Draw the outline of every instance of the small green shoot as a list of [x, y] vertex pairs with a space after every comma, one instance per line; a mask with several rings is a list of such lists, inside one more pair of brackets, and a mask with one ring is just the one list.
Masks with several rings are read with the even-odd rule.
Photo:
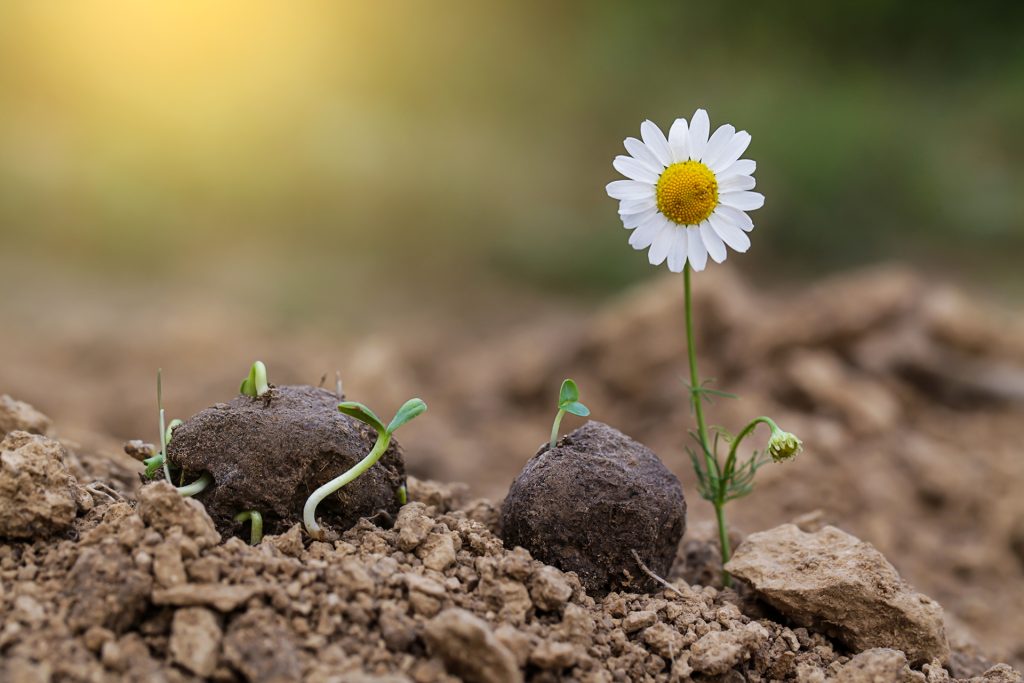
[[241, 381], [240, 393], [255, 399], [261, 397], [270, 390], [267, 373], [267, 368], [263, 362], [256, 360], [251, 367], [248, 376]]
[[[172, 432], [176, 427], [182, 424], [182, 420], [173, 420], [169, 425], [165, 425], [165, 411], [162, 405], [162, 369], [158, 369], [157, 380], [157, 390], [160, 451], [157, 455], [144, 461], [147, 466], [146, 474], [151, 477], [162, 465], [166, 481], [173, 485], [169, 464], [166, 457], [168, 444], [171, 440]], [[194, 496], [207, 488], [213, 481], [212, 476], [204, 472], [196, 481], [186, 486], [176, 487], [178, 493], [184, 497]]]
[[[322, 539], [324, 535], [321, 527], [317, 524], [315, 515], [317, 507], [323, 500], [360, 476], [377, 462], [387, 449], [390, 444], [393, 433], [402, 426], [427, 410], [425, 402], [418, 398], [413, 398], [405, 403], [386, 427], [383, 422], [370, 408], [358, 402], [343, 402], [338, 405], [338, 410], [371, 426], [378, 433], [378, 437], [370, 453], [354, 466], [334, 479], [321, 486], [310, 495], [303, 508], [303, 521], [308, 534], [315, 539]], [[400, 489], [399, 498], [400, 502], [402, 489]]]
[[398, 489], [396, 493], [396, 498], [400, 506], [406, 505], [408, 501], [408, 490], [406, 485], [402, 484]]
[[254, 546], [259, 544], [262, 538], [263, 532], [263, 519], [261, 513], [255, 510], [251, 510], [237, 513], [233, 519], [238, 522], [251, 521], [250, 538], [250, 545]]
[[[163, 466], [165, 458], [164, 451], [160, 452], [149, 458], [142, 461], [146, 465], [145, 476], [150, 479], [154, 477], [157, 470]], [[164, 443], [170, 443], [174, 429], [183, 423], [181, 419], [173, 419], [167, 426], [165, 433], [165, 439]]]
[[579, 401], [579, 392], [577, 384], [571, 379], [565, 379], [560, 388], [557, 413], [552, 427], [549, 446], [554, 449], [557, 441], [561, 422], [566, 412], [580, 417], [586, 417], [590, 415], [590, 409]]

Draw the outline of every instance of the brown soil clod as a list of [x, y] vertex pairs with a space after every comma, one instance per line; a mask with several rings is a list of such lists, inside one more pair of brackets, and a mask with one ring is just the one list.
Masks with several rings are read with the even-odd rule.
[[[301, 519], [304, 502], [315, 489], [349, 469], [370, 452], [378, 435], [369, 427], [337, 410], [339, 397], [332, 392], [308, 386], [273, 386], [269, 395], [255, 399], [240, 395], [229, 403], [206, 408], [177, 427], [167, 448], [169, 464], [189, 472], [189, 481], [205, 471], [213, 476], [213, 484], [195, 497], [204, 504], [223, 536], [243, 535], [242, 526], [232, 518], [241, 511], [256, 510], [263, 514], [265, 534], [280, 534]], [[399, 509], [397, 491], [405, 482], [404, 463], [399, 446], [394, 440], [375, 466], [322, 502], [317, 511], [322, 523], [338, 532], [351, 528], [360, 518], [393, 519]]]
[[602, 595], [614, 590], [650, 591], [659, 586], [635, 561], [633, 550], [653, 573], [667, 574], [686, 525], [686, 506], [681, 484], [650, 449], [605, 424], [592, 421], [561, 439], [553, 449], [545, 445], [524, 468], [511, 487], [502, 509], [502, 534], [507, 547], [524, 546], [535, 558], [564, 570], [576, 572], [589, 593]]

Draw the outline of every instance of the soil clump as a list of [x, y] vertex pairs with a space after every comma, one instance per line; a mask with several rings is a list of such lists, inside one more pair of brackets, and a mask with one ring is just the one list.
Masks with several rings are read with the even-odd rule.
[[[213, 476], [213, 484], [195, 497], [203, 504], [223, 535], [242, 535], [242, 526], [232, 518], [241, 511], [256, 510], [262, 514], [266, 533], [282, 533], [301, 519], [304, 502], [315, 489], [349, 469], [370, 452], [378, 435], [367, 425], [338, 411], [339, 396], [327, 390], [306, 386], [273, 386], [268, 395], [255, 399], [241, 394], [227, 404], [217, 404], [198, 413], [174, 429], [167, 453], [170, 464], [185, 471], [189, 482], [205, 472]], [[363, 517], [378, 518], [389, 525], [399, 510], [398, 491], [405, 481], [404, 462], [399, 444], [394, 440], [375, 466], [322, 502], [316, 512], [327, 530], [344, 531]]]
[[659, 574], [668, 574], [686, 526], [686, 505], [681, 484], [650, 449], [603, 423], [591, 421], [560, 439], [552, 449], [546, 443], [527, 464], [512, 485], [502, 507], [502, 535], [507, 547], [525, 547], [535, 557], [562, 570], [575, 572], [589, 593], [601, 596], [613, 590], [652, 591], [658, 584], [641, 570], [632, 554], [635, 550], [648, 568]]
[[[929, 683], [969, 680], [973, 683], [1020, 683], [1013, 669], [981, 660], [973, 652], [955, 653], [946, 669], [935, 659], [918, 668], [899, 650], [853, 651], [817, 631], [779, 621], [734, 591], [674, 581], [670, 588], [651, 595], [614, 591], [600, 598], [587, 593], [577, 575], [541, 563], [522, 548], [506, 548], [495, 534], [499, 511], [487, 500], [465, 501], [456, 488], [409, 479], [410, 503], [402, 507], [394, 528], [383, 528], [363, 519], [333, 542], [306, 541], [298, 524], [254, 547], [235, 537], [221, 543], [214, 522], [195, 500], [183, 498], [164, 481], [147, 484], [135, 499], [114, 494], [72, 519], [72, 534], [0, 543], [0, 680], [24, 682], [204, 681], [265, 683], [302, 680], [314, 683], [501, 683], [573, 681], [588, 683], [736, 680], [849, 681], [902, 680]], [[701, 574], [705, 567], [684, 567], [684, 571]]]

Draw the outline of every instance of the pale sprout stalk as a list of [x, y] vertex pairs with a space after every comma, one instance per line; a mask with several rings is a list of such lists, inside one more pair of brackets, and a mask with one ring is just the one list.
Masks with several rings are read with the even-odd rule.
[[305, 503], [303, 511], [303, 520], [306, 528], [311, 537], [319, 539], [323, 537], [323, 531], [316, 521], [315, 515], [317, 507], [321, 502], [347, 484], [355, 480], [376, 463], [387, 449], [391, 440], [391, 434], [385, 431], [379, 434], [378, 438], [372, 450], [361, 461], [341, 475], [321, 486], [312, 493]]
[[[368, 455], [347, 471], [316, 489], [308, 498], [303, 509], [303, 523], [310, 536], [316, 539], [321, 539], [325, 536], [323, 530], [316, 521], [316, 509], [322, 501], [363, 474], [379, 460], [389, 447], [394, 432], [402, 426], [427, 410], [426, 404], [420, 399], [414, 398], [403, 404], [389, 424], [385, 426], [378, 416], [365, 405], [355, 402], [343, 402], [338, 405], [338, 410], [367, 424], [375, 429], [378, 435], [376, 442]], [[403, 484], [396, 492], [396, 497], [400, 504], [405, 504], [408, 495]]]
[[250, 545], [258, 545], [262, 539], [263, 533], [263, 518], [261, 512], [254, 510], [250, 510], [238, 513], [234, 516], [234, 520], [238, 522], [244, 522], [249, 521], [251, 525], [250, 536]]
[[[173, 486], [173, 482], [167, 455], [167, 448], [173, 429], [183, 422], [179, 420], [172, 420], [170, 425], [165, 425], [166, 416], [162, 403], [162, 369], [158, 369], [157, 383], [158, 413], [160, 440], [160, 452], [152, 459], [147, 460], [147, 465], [157, 466], [162, 464], [166, 481]], [[186, 498], [196, 495], [206, 489], [214, 481], [209, 473], [204, 473], [195, 482], [181, 487], [175, 487], [179, 494]]]

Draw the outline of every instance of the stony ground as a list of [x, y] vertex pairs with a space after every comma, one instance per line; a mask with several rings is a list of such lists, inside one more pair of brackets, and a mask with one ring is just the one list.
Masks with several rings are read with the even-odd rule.
[[[709, 553], [691, 542], [689, 562], [679, 563], [683, 577], [652, 596], [613, 592], [598, 601], [586, 594], [576, 576], [535, 561], [522, 548], [506, 549], [494, 532], [498, 514], [492, 502], [466, 499], [457, 489], [415, 480], [392, 529], [380, 528], [364, 520], [333, 543], [309, 542], [298, 525], [253, 547], [234, 537], [223, 542], [203, 507], [162, 482], [147, 484], [133, 494], [116, 478], [108, 484], [90, 476], [90, 463], [48, 438], [14, 430], [0, 445], [0, 486], [15, 481], [29, 501], [4, 500], [0, 507], [0, 583], [0, 681], [291, 681], [434, 682], [763, 680], [947, 682], [952, 677], [994, 683], [1021, 681], [1008, 666], [989, 663], [971, 645], [926, 643], [922, 651], [881, 646], [853, 647], [842, 634], [834, 642], [819, 629], [788, 625], [752, 596], [690, 582], [711, 571], [699, 558]], [[890, 645], [901, 645], [911, 625], [893, 620], [872, 624], [879, 632], [898, 631]], [[883, 597], [904, 590], [896, 578]]]
[[[652, 447], [685, 482], [691, 519], [672, 578], [681, 593], [591, 601], [574, 588], [560, 610], [539, 606], [532, 584], [539, 567], [519, 571], [493, 535], [494, 506], [421, 484], [419, 501], [428, 504], [415, 526], [450, 539], [456, 561], [441, 571], [425, 566], [429, 549], [447, 556], [447, 540], [402, 547], [401, 531], [357, 527], [336, 547], [303, 547], [284, 537], [255, 549], [238, 542], [192, 548], [181, 533], [143, 516], [136, 472], [109, 439], [100, 454], [72, 444], [66, 460], [77, 484], [67, 484], [53, 524], [72, 519], [72, 529], [48, 539], [5, 541], [0, 548], [4, 666], [23, 678], [61, 666], [115, 681], [134, 668], [138, 677], [193, 675], [187, 663], [172, 664], [174, 633], [203, 633], [214, 678], [233, 680], [262, 655], [315, 674], [318, 661], [336, 677], [343, 669], [399, 672], [416, 681], [465, 671], [439, 641], [470, 643], [471, 651], [495, 651], [499, 670], [513, 657], [534, 680], [610, 675], [638, 681], [661, 662], [656, 679], [692, 669], [696, 678], [809, 679], [874, 675], [877, 680], [944, 676], [929, 663], [904, 672], [903, 654], [870, 650], [852, 660], [849, 644], [798, 625], [748, 596], [704, 587], [717, 582], [708, 506], [697, 498], [682, 447], [691, 421], [686, 409], [679, 282], [669, 278], [636, 291], [591, 317], [554, 318], [488, 339], [427, 330], [413, 340], [375, 338], [345, 354], [346, 392], [373, 405], [395, 406], [417, 393], [429, 401], [431, 414], [402, 433], [411, 472], [436, 480], [468, 482], [474, 494], [497, 500], [545, 436], [560, 378], [574, 376], [594, 414]], [[710, 406], [712, 420], [735, 428], [752, 415], [769, 414], [803, 437], [807, 448], [798, 461], [762, 470], [756, 493], [730, 507], [737, 537], [791, 521], [810, 533], [834, 524], [875, 545], [915, 587], [941, 603], [953, 651], [948, 670], [958, 678], [980, 675], [994, 661], [1024, 662], [1024, 473], [1018, 434], [1024, 415], [1024, 316], [900, 269], [877, 269], [835, 278], [806, 291], [758, 291], [718, 269], [701, 278], [696, 295], [703, 375], [742, 397]], [[63, 415], [83, 417], [97, 431], [129, 438], [152, 433], [150, 401], [123, 399], [144, 392], [151, 369], [176, 353], [192, 359], [175, 383], [177, 403], [197, 408], [227, 397], [250, 358], [222, 363], [217, 322], [211, 317], [208, 338], [165, 341], [168, 330], [146, 325], [98, 340], [72, 333], [74, 355], [40, 344], [41, 337], [68, 342], [68, 334], [0, 338], [2, 355], [26, 360], [0, 367], [4, 388]], [[113, 557], [134, 581], [107, 581], [135, 599], [104, 596], [95, 605], [134, 604], [134, 617], [74, 627], [66, 615], [83, 597], [69, 586], [113, 570], [90, 566]], [[264, 357], [280, 381], [316, 381], [324, 372], [333, 373], [336, 351], [299, 334]], [[387, 637], [390, 608], [412, 621], [405, 670]], [[359, 591], [327, 579], [343, 557], [359, 562], [369, 579]], [[730, 673], [717, 674], [696, 643], [726, 639]], [[38, 392], [83, 366], [103, 369], [104, 381]], [[192, 590], [223, 577], [228, 584], [264, 586], [212, 603], [214, 589]], [[117, 526], [121, 513], [131, 531], [99, 552], [92, 529]], [[166, 593], [183, 574], [198, 604], [164, 604]], [[177, 543], [181, 569], [156, 577]], [[330, 634], [317, 638], [323, 612], [331, 614]], [[574, 640], [576, 613], [591, 636]], [[259, 643], [264, 654], [239, 649], [239, 639]], [[478, 550], [466, 525], [495, 548]], [[426, 575], [435, 585], [382, 576]], [[520, 621], [501, 604], [527, 605]], [[476, 623], [448, 608], [462, 608], [488, 625]], [[370, 650], [382, 659], [365, 667]], [[447, 637], [431, 640], [429, 625]]]

